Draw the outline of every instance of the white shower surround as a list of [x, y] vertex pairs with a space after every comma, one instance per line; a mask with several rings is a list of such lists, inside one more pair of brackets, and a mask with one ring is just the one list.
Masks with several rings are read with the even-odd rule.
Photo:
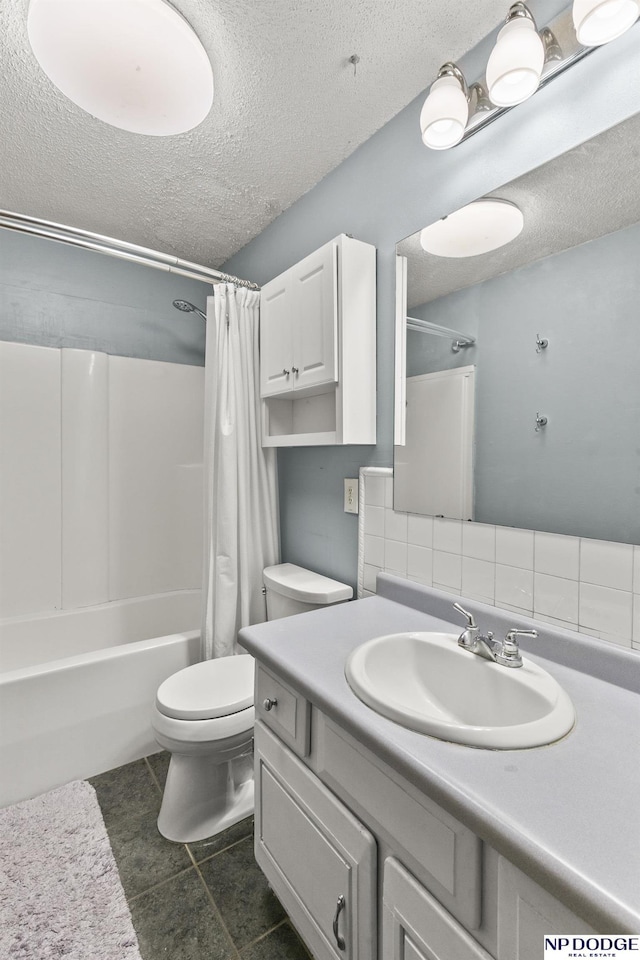
[[0, 342], [0, 738], [0, 806], [29, 797], [72, 779], [84, 778], [138, 758], [158, 749], [149, 724], [156, 688], [168, 675], [199, 660], [199, 635], [202, 539], [203, 369], [193, 366], [113, 356], [98, 352]]

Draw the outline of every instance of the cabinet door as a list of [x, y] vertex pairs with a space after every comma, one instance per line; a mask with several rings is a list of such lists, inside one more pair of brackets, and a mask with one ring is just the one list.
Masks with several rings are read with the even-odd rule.
[[591, 936], [597, 932], [591, 926], [571, 912], [554, 897], [504, 858], [500, 858], [498, 872], [498, 960], [540, 960], [543, 954], [544, 936], [563, 935]]
[[375, 953], [376, 844], [370, 833], [260, 722], [255, 727], [256, 796], [255, 819], [255, 855], [258, 863], [316, 960], [373, 960]]
[[330, 242], [291, 268], [294, 310], [293, 319], [293, 389], [300, 390], [323, 384], [335, 383], [338, 379], [337, 334], [338, 311], [337, 302], [337, 265], [338, 249], [336, 243]]
[[291, 391], [293, 384], [293, 349], [292, 334], [294, 314], [291, 271], [287, 271], [264, 286], [261, 295], [260, 348], [261, 397], [277, 395]]
[[450, 914], [394, 858], [387, 858], [384, 868], [383, 903], [383, 946], [382, 955], [385, 960], [493, 960], [490, 956]]

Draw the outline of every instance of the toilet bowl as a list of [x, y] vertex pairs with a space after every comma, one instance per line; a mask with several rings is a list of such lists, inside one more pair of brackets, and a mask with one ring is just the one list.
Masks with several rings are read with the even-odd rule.
[[[157, 692], [152, 722], [156, 740], [171, 756], [157, 828], [165, 838], [178, 842], [195, 842], [214, 835], [253, 813], [254, 791], [253, 786], [254, 662], [250, 655], [237, 655], [198, 663], [177, 672], [162, 683]], [[269, 621], [351, 599], [352, 587], [291, 564], [278, 564], [265, 569], [263, 573]]]

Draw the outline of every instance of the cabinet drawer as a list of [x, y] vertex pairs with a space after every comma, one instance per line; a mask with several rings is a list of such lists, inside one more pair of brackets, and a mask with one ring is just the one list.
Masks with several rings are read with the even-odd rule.
[[308, 756], [310, 751], [310, 704], [306, 699], [293, 691], [281, 680], [275, 678], [264, 666], [258, 664], [256, 670], [255, 693], [255, 704], [256, 718], [260, 719], [300, 756]]
[[436, 897], [469, 929], [477, 929], [481, 920], [481, 842], [477, 836], [433, 801], [391, 770], [383, 771], [376, 763], [373, 755], [317, 711], [314, 715], [314, 764], [322, 780], [368, 822], [377, 824], [381, 834], [399, 852], [403, 860]]
[[493, 960], [490, 956], [438, 902], [393, 857], [385, 860], [383, 888], [383, 960]]
[[255, 730], [255, 771], [256, 775], [255, 850], [256, 859], [316, 960], [374, 960], [376, 940], [375, 902], [376, 898], [376, 843], [370, 833], [320, 782], [292, 753], [258, 721]]
[[541, 960], [545, 935], [591, 935], [597, 932], [584, 921], [580, 919], [554, 897], [501, 856], [498, 869], [498, 960]]

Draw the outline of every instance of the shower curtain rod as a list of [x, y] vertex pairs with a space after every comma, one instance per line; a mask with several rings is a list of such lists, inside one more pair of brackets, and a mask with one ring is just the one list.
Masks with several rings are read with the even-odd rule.
[[219, 271], [138, 245], [77, 228], [9, 211], [0, 210], [0, 227], [17, 232], [33, 235], [152, 267], [202, 282], [213, 283], [227, 282], [253, 290], [261, 289], [257, 284]]
[[442, 337], [453, 340], [457, 343], [458, 348], [476, 345], [476, 339], [469, 335], [461, 333], [451, 328], [445, 327], [423, 319], [407, 316], [406, 321], [407, 327], [418, 332], [430, 333]]

